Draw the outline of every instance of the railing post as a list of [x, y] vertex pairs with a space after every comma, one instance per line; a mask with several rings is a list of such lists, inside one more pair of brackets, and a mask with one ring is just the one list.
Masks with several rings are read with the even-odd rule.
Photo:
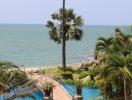
[[82, 95], [76, 95], [75, 98], [75, 100], [83, 100], [83, 99]]

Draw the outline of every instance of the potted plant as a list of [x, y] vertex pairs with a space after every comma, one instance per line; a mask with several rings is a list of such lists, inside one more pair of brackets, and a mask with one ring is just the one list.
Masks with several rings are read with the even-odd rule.
[[74, 85], [75, 83], [76, 89], [76, 98], [75, 96], [76, 100], [83, 100], [82, 93], [82, 89], [83, 85], [81, 81], [79, 80], [75, 80]]
[[44, 96], [45, 99], [43, 100], [51, 100], [52, 99], [51, 94], [51, 93], [53, 90], [54, 86], [51, 82], [45, 81], [43, 84], [43, 90], [45, 94], [45, 98]]

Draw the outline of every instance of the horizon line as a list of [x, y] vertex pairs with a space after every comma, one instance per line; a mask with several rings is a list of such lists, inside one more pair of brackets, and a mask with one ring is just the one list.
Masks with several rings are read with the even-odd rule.
[[[84, 26], [132, 26], [132, 24], [83, 24], [85, 25], [81, 25]], [[44, 23], [45, 24], [37, 23], [0, 23], [0, 25], [47, 25]]]

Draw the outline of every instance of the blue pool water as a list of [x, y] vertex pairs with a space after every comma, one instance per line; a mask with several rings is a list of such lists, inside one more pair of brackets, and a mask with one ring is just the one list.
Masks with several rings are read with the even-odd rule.
[[[95, 88], [85, 87], [84, 88], [83, 86], [82, 91], [83, 100], [90, 100], [96, 97], [99, 97], [100, 95], [99, 90]], [[69, 93], [72, 97], [74, 93], [74, 97], [75, 96], [76, 92], [76, 87], [73, 85], [69, 84], [65, 84], [64, 87]], [[74, 91], [74, 92], [73, 93], [73, 91]]]
[[[44, 97], [42, 92], [35, 92], [31, 95], [36, 98], [35, 100], [43, 100]], [[33, 98], [29, 97], [25, 98], [18, 98], [14, 100], [34, 100]]]

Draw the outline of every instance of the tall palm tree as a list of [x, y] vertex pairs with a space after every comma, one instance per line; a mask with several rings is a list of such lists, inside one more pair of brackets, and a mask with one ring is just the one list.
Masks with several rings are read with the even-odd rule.
[[[61, 42], [62, 46], [62, 66], [65, 70], [66, 66], [66, 41], [71, 40], [81, 40], [81, 39], [83, 35], [83, 31], [81, 29], [82, 24], [83, 26], [83, 21], [81, 17], [82, 16], [78, 16], [74, 13], [73, 9], [65, 9], [65, 0], [63, 0], [63, 8], [59, 10], [59, 12], [58, 13], [54, 13], [51, 15], [53, 20], [56, 21], [54, 24], [54, 22], [50, 21], [48, 21], [46, 26], [50, 29], [49, 31], [50, 39], [51, 39], [58, 43], [59, 45]], [[56, 22], [57, 22], [57, 24], [55, 24]]]
[[62, 66], [64, 69], [65, 71], [66, 65], [66, 51], [64, 50], [66, 50], [65, 37], [64, 29], [65, 27], [65, 0], [63, 0], [63, 15], [62, 28]]

